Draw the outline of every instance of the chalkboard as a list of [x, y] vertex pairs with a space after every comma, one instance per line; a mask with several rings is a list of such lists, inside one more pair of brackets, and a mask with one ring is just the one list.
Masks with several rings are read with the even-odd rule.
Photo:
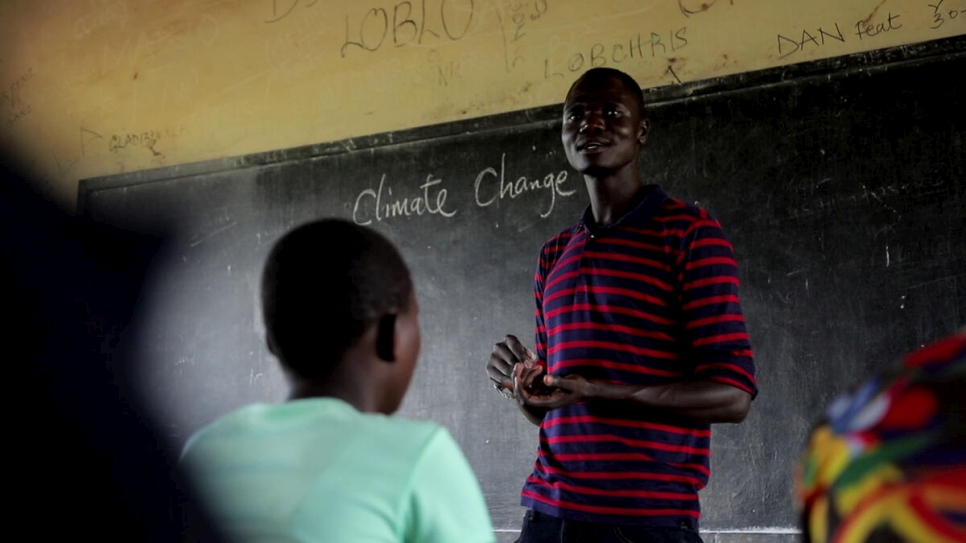
[[[681, 199], [697, 202], [719, 218], [733, 243], [740, 267], [743, 306], [756, 355], [761, 391], [745, 424], [717, 426], [713, 436], [712, 481], [702, 494], [705, 531], [764, 531], [796, 528], [789, 474], [807, 433], [832, 397], [871, 373], [894, 365], [903, 352], [950, 333], [966, 321], [966, 183], [963, 179], [966, 98], [956, 74], [966, 73], [965, 39], [957, 38], [648, 91], [653, 131], [641, 161], [644, 177]], [[89, 219], [172, 233], [161, 258], [138, 325], [142, 365], [135, 377], [164, 417], [168, 437], [179, 445], [200, 426], [246, 403], [283, 399], [285, 384], [264, 344], [257, 289], [263, 260], [272, 243], [289, 228], [318, 217], [337, 216], [372, 225], [397, 243], [412, 268], [422, 309], [423, 355], [401, 415], [438, 421], [452, 431], [478, 474], [496, 529], [518, 530], [521, 514], [517, 494], [534, 461], [538, 431], [489, 385], [482, 369], [493, 344], [509, 332], [532, 339], [532, 279], [539, 247], [547, 238], [572, 224], [588, 204], [582, 179], [568, 168], [559, 140], [559, 106], [332, 143], [83, 181], [80, 205]]]

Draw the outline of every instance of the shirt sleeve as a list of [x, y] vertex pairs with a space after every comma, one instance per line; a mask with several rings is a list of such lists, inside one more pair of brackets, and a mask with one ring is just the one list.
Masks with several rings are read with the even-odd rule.
[[683, 240], [682, 258], [679, 263], [682, 307], [685, 323], [685, 332], [693, 360], [695, 377], [731, 385], [746, 391], [755, 396], [758, 390], [755, 375], [754, 359], [739, 300], [738, 268], [731, 245], [717, 220], [702, 210], [700, 216], [692, 223]]
[[430, 439], [412, 475], [410, 500], [404, 516], [407, 520], [405, 541], [415, 543], [495, 543], [495, 536], [484, 498], [476, 478], [460, 448], [447, 431], [441, 428]]

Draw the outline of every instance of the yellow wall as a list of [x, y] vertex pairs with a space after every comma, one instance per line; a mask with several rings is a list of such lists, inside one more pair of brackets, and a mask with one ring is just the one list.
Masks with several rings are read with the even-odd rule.
[[653, 87], [946, 37], [966, 33], [966, 0], [661, 0], [179, 0], [2, 0], [0, 6], [0, 142], [64, 207], [73, 208], [78, 179], [360, 136], [556, 103], [578, 73], [593, 65], [614, 65], [634, 75], [644, 87]]

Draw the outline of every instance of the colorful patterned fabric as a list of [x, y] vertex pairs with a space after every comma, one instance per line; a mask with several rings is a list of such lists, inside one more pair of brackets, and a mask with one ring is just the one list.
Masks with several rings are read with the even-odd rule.
[[810, 442], [795, 470], [796, 494], [801, 509], [805, 541], [812, 543], [860, 543], [883, 542], [936, 543], [966, 542], [966, 334], [966, 329], [951, 337], [910, 354], [899, 372], [873, 378], [831, 404], [825, 420], [812, 432]]

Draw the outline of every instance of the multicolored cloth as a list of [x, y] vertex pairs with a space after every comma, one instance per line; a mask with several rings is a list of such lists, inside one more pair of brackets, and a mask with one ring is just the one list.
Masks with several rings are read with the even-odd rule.
[[847, 543], [896, 542], [933, 543], [966, 542], [966, 334], [965, 330], [908, 355], [900, 371], [873, 378], [832, 403], [823, 422], [812, 432], [808, 446], [796, 469], [795, 478], [797, 499], [802, 509], [804, 540], [811, 543]]

